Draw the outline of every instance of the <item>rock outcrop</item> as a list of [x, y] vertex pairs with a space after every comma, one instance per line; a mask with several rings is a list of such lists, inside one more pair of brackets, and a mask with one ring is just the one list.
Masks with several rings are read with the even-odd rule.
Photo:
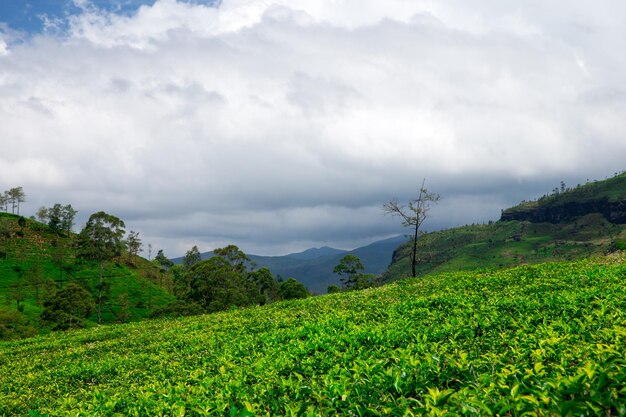
[[529, 221], [535, 223], [559, 223], [568, 222], [585, 215], [593, 213], [601, 213], [609, 222], [619, 224], [626, 224], [626, 199], [617, 201], [609, 201], [605, 199], [580, 202], [574, 201], [551, 205], [540, 205], [534, 208], [523, 208], [503, 211], [501, 218], [502, 221], [509, 221], [513, 220], [522, 221]]

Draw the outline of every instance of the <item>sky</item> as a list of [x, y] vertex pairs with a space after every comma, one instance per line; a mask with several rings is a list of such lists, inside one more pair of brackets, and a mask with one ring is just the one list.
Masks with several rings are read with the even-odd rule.
[[426, 231], [498, 219], [502, 209], [549, 192], [563, 180], [567, 186], [608, 177], [626, 168], [626, 2], [619, 0], [588, 1], [405, 0], [0, 0], [0, 191], [21, 185], [27, 195], [21, 214], [33, 215], [39, 207], [70, 203], [79, 213], [75, 230], [80, 230], [90, 214], [101, 210], [124, 219], [127, 229], [139, 232], [145, 246], [149, 243], [174, 258], [195, 245], [203, 252], [232, 243], [251, 254], [278, 255], [325, 245], [349, 249], [405, 232], [397, 219], [383, 215], [382, 204], [396, 197], [401, 203], [415, 197], [424, 178], [428, 189], [442, 196], [424, 224]]

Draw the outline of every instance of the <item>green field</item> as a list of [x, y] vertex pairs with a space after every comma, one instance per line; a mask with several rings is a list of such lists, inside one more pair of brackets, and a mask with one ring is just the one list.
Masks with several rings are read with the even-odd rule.
[[264, 415], [588, 415], [626, 415], [626, 259], [622, 254], [607, 258], [530, 266], [497, 271], [447, 273], [431, 277], [400, 281], [379, 288], [272, 304], [267, 306], [181, 319], [148, 321], [60, 333], [12, 342], [0, 342], [0, 415], [107, 415], [134, 416], [157, 415], [222, 415], [241, 416]]

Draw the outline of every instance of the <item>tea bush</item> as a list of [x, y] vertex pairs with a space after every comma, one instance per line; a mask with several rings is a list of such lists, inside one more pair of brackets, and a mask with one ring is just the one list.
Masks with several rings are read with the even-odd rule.
[[626, 265], [623, 258], [600, 259], [526, 266], [508, 270], [445, 274], [434, 277], [402, 281], [375, 289], [336, 294], [202, 316], [125, 324], [48, 335], [26, 340], [0, 343], [0, 415], [144, 416], [149, 415], [309, 416], [318, 415], [433, 415], [626, 415]]

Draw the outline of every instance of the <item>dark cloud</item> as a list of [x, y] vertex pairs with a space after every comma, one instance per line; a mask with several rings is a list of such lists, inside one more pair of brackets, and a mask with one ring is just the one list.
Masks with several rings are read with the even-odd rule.
[[224, 0], [217, 8], [201, 2], [161, 0], [121, 13], [85, 1], [64, 23], [63, 33], [43, 33], [18, 43], [10, 26], [0, 26], [0, 184], [24, 186], [29, 198], [24, 210], [34, 212], [39, 205], [71, 202], [80, 212], [80, 223], [91, 213], [102, 209], [124, 218], [129, 229], [141, 231], [144, 241], [178, 256], [196, 243], [204, 250], [231, 243], [257, 254], [283, 253], [326, 244], [348, 248], [404, 232], [398, 221], [382, 215], [381, 204], [395, 197], [404, 202], [413, 197], [424, 177], [428, 188], [443, 196], [425, 227], [433, 229], [498, 219], [500, 209], [550, 191], [562, 180], [569, 186], [622, 171], [626, 153], [624, 109], [625, 62], [621, 56], [626, 30], [619, 17], [625, 6], [616, 1], [590, 5], [563, 1], [516, 4], [451, 0], [437, 2], [392, 0], [381, 2], [304, 0], [296, 1]]

